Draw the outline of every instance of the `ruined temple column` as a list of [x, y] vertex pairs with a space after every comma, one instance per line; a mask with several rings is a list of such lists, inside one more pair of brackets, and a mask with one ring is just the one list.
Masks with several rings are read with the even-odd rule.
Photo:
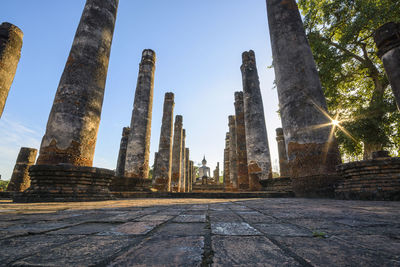
[[295, 0], [267, 0], [267, 6], [270, 36], [272, 48], [273, 60], [279, 99], [280, 111], [284, 133], [294, 190], [297, 196], [306, 195], [311, 195], [320, 191], [322, 187], [329, 188], [332, 193], [336, 172], [335, 168], [340, 162], [339, 150], [334, 138], [329, 139], [331, 127], [319, 127], [331, 122], [324, 114], [327, 109], [326, 101], [321, 86], [317, 70], [305, 32], [299, 11]]
[[229, 139], [229, 131], [228, 133], [227, 131], [225, 140], [224, 159], [224, 165], [223, 184], [225, 189], [226, 189], [230, 187], [230, 182], [229, 163], [230, 162], [229, 157], [230, 146]]
[[150, 137], [151, 133], [152, 108], [153, 102], [154, 77], [156, 56], [154, 51], [149, 49], [145, 49], [142, 54], [142, 58], [139, 66], [139, 70], [131, 121], [131, 131], [128, 139], [128, 143], [125, 167], [125, 176], [135, 178], [148, 178], [149, 168]]
[[180, 192], [184, 192], [185, 187], [186, 171], [185, 166], [186, 166], [185, 162], [186, 158], [186, 152], [185, 148], [186, 142], [186, 131], [184, 128], [182, 131], [182, 151], [181, 158], [181, 174], [179, 182], [178, 191]]
[[243, 92], [235, 92], [235, 101], [234, 105], [235, 107], [236, 129], [237, 158], [238, 176], [238, 190], [249, 190], [249, 181], [248, 168], [247, 157], [246, 136], [244, 115], [244, 111]]
[[118, 156], [116, 171], [116, 176], [118, 176], [119, 177], [124, 175], [125, 169], [125, 164], [127, 147], [128, 137], [130, 132], [130, 128], [128, 127], [124, 127], [122, 132], [122, 136], [120, 144], [120, 148]]
[[171, 176], [172, 159], [173, 131], [173, 120], [174, 98], [174, 93], [166, 93], [164, 98], [163, 115], [161, 129], [160, 134], [159, 149], [157, 155], [157, 160], [154, 165], [153, 177], [154, 179], [154, 188], [160, 191], [164, 192], [168, 191], [168, 184], [170, 180]]
[[249, 52], [244, 52], [242, 55], [242, 59], [243, 63], [241, 67], [244, 97], [243, 95], [245, 124], [246, 144], [249, 181], [249, 190], [258, 190], [262, 187], [258, 182], [263, 179], [267, 179], [272, 177], [271, 163], [267, 132], [265, 121], [263, 103], [260, 88], [259, 80], [254, 51], [250, 50]]
[[277, 137], [276, 138], [278, 146], [279, 163], [280, 169], [280, 177], [289, 177], [290, 175], [290, 171], [287, 158], [286, 147], [282, 128], [278, 128], [276, 129], [276, 133]]
[[104, 95], [109, 59], [117, 11], [118, 0], [87, 0], [62, 77], [59, 84], [49, 117], [45, 134], [42, 141], [37, 164], [55, 165], [61, 163], [67, 163], [77, 166], [92, 166]]
[[378, 54], [382, 61], [394, 94], [396, 98], [398, 109], [400, 112], [400, 23], [391, 22], [384, 25], [378, 29], [375, 33], [375, 41], [378, 48], [379, 49]]
[[234, 190], [238, 188], [238, 184], [237, 182], [238, 176], [237, 159], [236, 138], [236, 131], [235, 116], [229, 116], [229, 141], [230, 139], [229, 146], [229, 160], [230, 158], [229, 164], [230, 182], [231, 186]]
[[21, 54], [21, 50], [23, 41], [23, 32], [16, 26], [6, 22], [5, 22], [0, 25], [0, 118], [1, 118], [9, 91], [13, 81]]
[[185, 175], [184, 188], [184, 192], [189, 192], [190, 177], [190, 173], [189, 164], [190, 164], [189, 159], [189, 148], [186, 148], [185, 151]]
[[30, 166], [32, 166], [35, 162], [37, 153], [37, 149], [32, 148], [22, 147], [19, 152], [10, 182], [7, 187], [7, 191], [18, 192], [22, 192], [28, 188], [29, 188], [31, 182], [30, 177], [28, 171]]
[[218, 185], [220, 183], [219, 180], [219, 176], [220, 178], [219, 173], [220, 173], [219, 166], [219, 162], [217, 162], [217, 165], [215, 170], [214, 171], [214, 179]]
[[194, 162], [192, 161], [190, 161], [190, 173], [189, 188], [189, 192], [192, 192], [192, 188], [194, 180]]
[[168, 191], [174, 192], [178, 192], [180, 179], [182, 170], [181, 171], [182, 151], [182, 142], [183, 128], [182, 130], [183, 122], [183, 117], [180, 115], [176, 115], [175, 119], [174, 128], [173, 146], [172, 155], [172, 165], [171, 180], [169, 184], [169, 188]]

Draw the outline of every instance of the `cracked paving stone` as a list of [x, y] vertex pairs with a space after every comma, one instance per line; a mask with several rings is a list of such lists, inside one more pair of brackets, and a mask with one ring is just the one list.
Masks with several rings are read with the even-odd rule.
[[239, 223], [232, 222], [234, 223], [228, 222], [230, 223], [222, 222], [212, 222], [211, 224], [211, 228], [212, 234], [225, 235], [262, 235], [259, 231], [254, 228], [247, 223], [243, 222]]
[[17, 261], [11, 266], [87, 266], [98, 265], [108, 261], [109, 258], [121, 252], [125, 248], [138, 242], [138, 239], [125, 237], [89, 236], [60, 246], [40, 251], [29, 257]]
[[242, 222], [243, 220], [236, 214], [232, 212], [219, 212], [213, 211], [211, 212], [210, 213], [210, 220], [213, 222]]
[[295, 225], [280, 223], [282, 224], [255, 224], [254, 226], [260, 231], [268, 235], [273, 236], [308, 236], [308, 237], [312, 236], [312, 232], [309, 230], [300, 227]]
[[143, 217], [142, 217], [136, 220], [141, 221], [167, 221], [172, 218], [173, 218], [173, 216], [165, 215], [147, 215]]
[[10, 233], [15, 232], [20, 233], [18, 234], [24, 233], [28, 234], [33, 233], [42, 233], [59, 229], [74, 225], [74, 224], [66, 222], [23, 222], [23, 220], [20, 224], [11, 226], [6, 228], [5, 231]]
[[198, 235], [203, 236], [206, 232], [206, 224], [204, 223], [187, 223], [189, 224], [181, 223], [168, 223], [157, 229], [154, 235], [171, 236], [191, 236], [195, 235], [196, 236]]
[[175, 220], [172, 221], [177, 222], [205, 222], [206, 220], [206, 215], [188, 215], [184, 214], [186, 215], [180, 215], [173, 219]]
[[278, 220], [272, 217], [258, 212], [252, 211], [239, 211], [236, 213], [246, 221], [246, 222], [251, 223], [278, 223]]
[[146, 234], [152, 230], [159, 225], [163, 223], [162, 221], [146, 221], [144, 222], [130, 222], [114, 227], [113, 227], [109, 230], [103, 231], [97, 234], [98, 235], [105, 235], [103, 236], [112, 235], [142, 235]]
[[267, 238], [263, 236], [212, 236], [212, 247], [214, 252], [213, 261], [214, 262], [213, 266], [301, 266], [292, 258], [288, 256], [279, 248], [275, 245]]
[[51, 235], [86, 235], [95, 234], [100, 232], [104, 232], [114, 227], [115, 225], [116, 224], [100, 223], [86, 223], [82, 224], [55, 231], [53, 231], [46, 234]]
[[55, 235], [51, 236], [45, 235], [29, 235], [31, 236], [18, 237], [0, 241], [0, 265], [5, 266], [10, 265], [10, 263], [18, 259], [24, 258], [41, 251], [59, 245], [84, 237], [85, 236], [69, 236]]
[[200, 236], [170, 237], [161, 236], [159, 237], [153, 237], [142, 243], [138, 247], [133, 247], [115, 259], [109, 266], [200, 266], [202, 260], [202, 256], [204, 244], [204, 238]]
[[338, 242], [338, 240], [327, 238], [327, 239], [311, 237], [274, 237], [274, 239], [288, 248], [306, 261], [315, 266], [400, 266], [400, 262], [393, 257], [387, 257], [375, 251], [359, 247], [350, 246], [343, 242]]

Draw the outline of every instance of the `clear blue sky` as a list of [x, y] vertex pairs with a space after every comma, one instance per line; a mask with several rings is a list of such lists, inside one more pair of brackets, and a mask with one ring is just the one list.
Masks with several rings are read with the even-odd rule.
[[[277, 165], [277, 150], [275, 138], [275, 128], [280, 127], [280, 120], [277, 114], [278, 106], [277, 91], [273, 88], [274, 70], [267, 67], [272, 64], [265, 0], [120, 0], [111, 54], [101, 121], [95, 155], [94, 166], [115, 169], [122, 128], [129, 125], [140, 58], [143, 49], [150, 48], [157, 51], [151, 145], [151, 164], [158, 147], [164, 92], [175, 92], [175, 114], [183, 115], [187, 138], [186, 143], [190, 150], [191, 159], [199, 163], [205, 153], [209, 166], [213, 170], [218, 161], [222, 165], [225, 134], [228, 129], [228, 115], [234, 114], [234, 92], [242, 89], [240, 66], [242, 52], [253, 49], [256, 54], [273, 166]], [[24, 33], [24, 41], [20, 63], [0, 123], [0, 173], [3, 179], [9, 179], [11, 175], [19, 149], [23, 146], [39, 148], [53, 100], [85, 2], [81, 0], [58, 1], [50, 0], [8, 0], [1, 3], [0, 20], [10, 22], [20, 27]]]

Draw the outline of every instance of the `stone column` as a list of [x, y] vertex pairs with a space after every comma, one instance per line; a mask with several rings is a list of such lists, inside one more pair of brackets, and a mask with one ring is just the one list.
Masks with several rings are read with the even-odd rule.
[[109, 59], [117, 11], [118, 0], [87, 0], [62, 77], [59, 84], [49, 117], [45, 134], [42, 141], [37, 164], [54, 165], [61, 163], [66, 163], [78, 166], [92, 166], [104, 95]]
[[185, 129], [183, 129], [182, 134], [182, 149], [181, 167], [181, 174], [179, 182], [179, 187], [178, 191], [180, 192], [184, 192], [185, 187], [186, 171], [185, 167], [186, 153], [185, 146], [186, 142], [185, 141], [186, 137], [186, 133]]
[[23, 41], [23, 32], [16, 26], [6, 22], [5, 22], [0, 25], [0, 118], [1, 118], [9, 91], [13, 81], [21, 54], [21, 50]]
[[174, 93], [166, 93], [164, 99], [163, 114], [161, 130], [160, 135], [159, 148], [157, 156], [157, 162], [155, 162], [153, 174], [155, 184], [154, 187], [156, 189], [164, 192], [168, 191], [168, 184], [171, 178], [172, 157], [173, 133], [173, 120], [174, 98]]
[[[331, 122], [323, 113], [327, 111], [326, 101], [321, 86], [317, 70], [305, 32], [297, 5], [294, 0], [267, 0], [269, 27], [273, 58], [282, 122], [293, 184], [294, 190], [297, 196], [310, 194], [320, 191], [321, 187], [329, 187], [333, 190], [334, 178], [336, 165], [340, 164], [340, 154], [334, 138], [329, 139], [331, 127], [319, 127]], [[332, 174], [332, 179], [327, 176]]]
[[172, 155], [172, 167], [171, 180], [169, 184], [169, 189], [168, 191], [174, 192], [178, 192], [180, 179], [182, 170], [181, 171], [182, 151], [182, 142], [183, 128], [182, 130], [183, 122], [183, 118], [180, 114], [175, 117], [174, 130], [173, 146]]
[[225, 189], [226, 189], [230, 187], [230, 179], [229, 166], [230, 162], [229, 157], [230, 146], [229, 137], [229, 131], [228, 133], [227, 131], [225, 140], [224, 159], [224, 165], [223, 184]]
[[186, 148], [185, 151], [185, 175], [184, 188], [184, 192], [189, 192], [190, 176], [190, 170], [189, 163], [190, 165], [189, 158], [189, 148]]
[[394, 94], [396, 98], [398, 109], [400, 112], [400, 23], [391, 22], [384, 25], [378, 29], [375, 33], [375, 41], [378, 48], [379, 49], [378, 54], [382, 61]]
[[276, 138], [278, 146], [279, 163], [280, 169], [280, 177], [289, 177], [290, 175], [290, 171], [287, 158], [286, 147], [284, 138], [283, 129], [282, 128], [278, 128], [276, 129], [276, 133], [277, 137]]
[[243, 63], [241, 67], [244, 97], [243, 95], [245, 124], [246, 142], [248, 167], [249, 181], [249, 190], [259, 190], [261, 187], [258, 180], [271, 178], [272, 176], [271, 162], [269, 149], [267, 132], [264, 115], [264, 111], [255, 57], [254, 51], [250, 50], [249, 52], [244, 52], [242, 56]]
[[194, 180], [194, 162], [192, 161], [190, 161], [190, 177], [189, 188], [189, 192], [192, 192], [192, 188]]
[[217, 184], [221, 183], [219, 181], [219, 172], [220, 174], [219, 166], [219, 162], [217, 162], [217, 165], [215, 170], [214, 171], [214, 179], [216, 183]]
[[25, 190], [30, 187], [30, 182], [31, 184], [29, 173], [28, 171], [30, 166], [32, 166], [35, 162], [37, 153], [37, 149], [32, 148], [22, 147], [19, 152], [10, 182], [7, 187], [7, 191], [19, 192], [23, 192]]
[[229, 141], [230, 139], [229, 146], [230, 144], [229, 151], [229, 160], [230, 158], [229, 164], [230, 182], [232, 189], [237, 189], [238, 184], [237, 183], [238, 174], [237, 161], [236, 137], [236, 131], [235, 116], [229, 116]]
[[120, 144], [120, 148], [118, 156], [116, 171], [116, 176], [120, 177], [124, 175], [125, 169], [125, 164], [127, 147], [128, 137], [130, 132], [130, 128], [128, 127], [124, 127], [122, 132], [122, 136]]
[[125, 167], [125, 176], [135, 178], [148, 178], [149, 168], [149, 162], [150, 140], [151, 130], [152, 110], [153, 98], [154, 78], [156, 57], [155, 52], [149, 49], [145, 49], [142, 54], [142, 58], [139, 66], [139, 70], [131, 121], [131, 131], [128, 139], [128, 143]]
[[239, 190], [249, 190], [249, 180], [248, 169], [247, 156], [246, 139], [245, 124], [244, 115], [244, 111], [243, 92], [235, 92], [235, 100], [234, 107], [235, 105], [236, 131], [237, 156], [238, 174], [238, 186]]

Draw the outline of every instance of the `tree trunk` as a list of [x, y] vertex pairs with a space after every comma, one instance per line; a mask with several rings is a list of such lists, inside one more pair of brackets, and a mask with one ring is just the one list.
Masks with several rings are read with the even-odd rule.
[[372, 154], [373, 152], [382, 150], [382, 146], [381, 144], [365, 143], [364, 144], [364, 149], [363, 160], [368, 160], [372, 159]]

